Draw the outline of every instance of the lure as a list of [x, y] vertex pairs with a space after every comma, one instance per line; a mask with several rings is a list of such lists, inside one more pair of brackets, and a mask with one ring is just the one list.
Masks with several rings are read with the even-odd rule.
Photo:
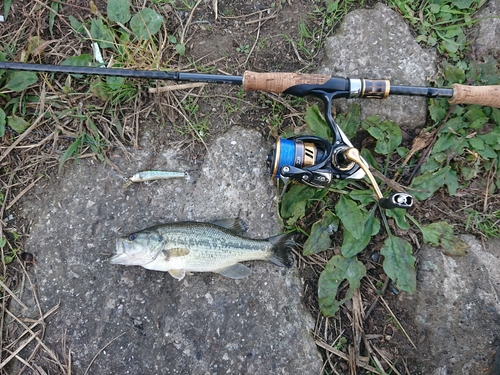
[[186, 177], [188, 173], [184, 172], [179, 172], [157, 171], [144, 171], [136, 173], [130, 177], [126, 183], [121, 188], [125, 188], [136, 182], [141, 182], [157, 180], [166, 179]]

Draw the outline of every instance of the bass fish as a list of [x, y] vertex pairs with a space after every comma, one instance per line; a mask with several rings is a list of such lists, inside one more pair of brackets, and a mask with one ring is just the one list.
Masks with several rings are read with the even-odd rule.
[[295, 244], [291, 234], [283, 234], [264, 239], [250, 239], [241, 235], [246, 229], [245, 224], [239, 219], [217, 221], [212, 223], [194, 222], [180, 222], [155, 226], [116, 240], [116, 253], [110, 260], [110, 264], [133, 265], [138, 265], [150, 270], [167, 271], [176, 279], [182, 280], [187, 272], [214, 272], [226, 277], [234, 279], [245, 278], [251, 274], [250, 268], [238, 262], [254, 260], [267, 260], [279, 266], [290, 267], [293, 263], [293, 258], [290, 250]]

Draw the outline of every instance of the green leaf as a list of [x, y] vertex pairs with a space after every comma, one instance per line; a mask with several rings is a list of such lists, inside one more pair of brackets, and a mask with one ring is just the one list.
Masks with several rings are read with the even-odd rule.
[[416, 289], [416, 279], [415, 262], [416, 258], [412, 254], [412, 248], [411, 244], [401, 238], [390, 235], [385, 241], [379, 253], [384, 256], [383, 267], [385, 272], [395, 283], [398, 288], [409, 293], [413, 293]]
[[81, 142], [81, 138], [77, 138], [68, 148], [62, 156], [59, 162], [59, 170], [58, 168], [59, 173], [60, 173], [65, 162], [74, 155], [75, 155], [75, 159], [76, 158], [78, 154], [78, 150]]
[[364, 250], [369, 243], [372, 236], [376, 234], [380, 229], [380, 224], [379, 220], [375, 217], [373, 213], [366, 213], [364, 224], [360, 226], [364, 229], [362, 233], [361, 238], [356, 239], [349, 231], [345, 230], [344, 233], [343, 243], [341, 249], [342, 254], [345, 258], [354, 256], [360, 252]]
[[91, 28], [90, 32], [94, 42], [97, 42], [100, 48], [114, 48], [114, 35], [112, 31], [103, 23], [101, 19], [93, 19], [91, 23]]
[[436, 191], [444, 185], [447, 177], [451, 170], [451, 166], [447, 166], [442, 168], [435, 172], [428, 172], [421, 175], [415, 178], [411, 184], [411, 188], [413, 192], [414, 197], [419, 200], [424, 200], [428, 198], [433, 195]]
[[393, 218], [400, 229], [404, 230], [408, 230], [410, 227], [409, 223], [406, 220], [406, 210], [401, 208], [393, 208], [395, 209], [386, 210], [385, 213], [387, 216]]
[[364, 230], [364, 225], [365, 219], [362, 212], [359, 207], [354, 201], [349, 198], [344, 194], [342, 194], [335, 208], [336, 215], [340, 218], [345, 229], [349, 231], [355, 239], [359, 239], [362, 237]]
[[316, 198], [316, 199], [320, 199], [329, 191], [326, 189], [314, 189], [305, 185], [293, 185], [286, 193], [283, 197], [280, 212], [282, 218], [289, 219], [287, 222], [290, 226], [305, 215], [306, 206], [309, 200]]
[[326, 250], [330, 247], [331, 243], [330, 237], [332, 233], [338, 230], [339, 218], [330, 211], [325, 211], [323, 218], [312, 225], [311, 231], [310, 235], [304, 244], [303, 249], [303, 255], [306, 256], [310, 255]]
[[445, 71], [444, 73], [446, 78], [449, 82], [449, 84], [458, 83], [463, 83], [465, 79], [465, 74], [463, 70], [462, 69], [452, 65], [448, 65], [445, 67]]
[[353, 190], [349, 193], [349, 197], [354, 200], [358, 201], [362, 204], [372, 203], [375, 202], [374, 194], [373, 190]]
[[466, 141], [455, 134], [451, 133], [442, 133], [438, 138], [432, 149], [432, 153], [438, 153], [449, 149], [456, 150], [462, 149], [465, 145]]
[[362, 157], [371, 167], [375, 168], [380, 171], [381, 171], [381, 167], [380, 166], [370, 151], [369, 149], [363, 148], [360, 153]]
[[73, 66], [90, 66], [92, 62], [92, 55], [88, 54], [81, 54], [83, 55], [76, 56], [72, 56], [62, 61], [60, 65]]
[[124, 77], [119, 77], [110, 76], [106, 77], [106, 83], [111, 90], [115, 91], [120, 89], [124, 85], [125, 79]]
[[361, 125], [366, 130], [377, 140], [375, 151], [376, 152], [381, 155], [390, 155], [400, 144], [402, 140], [402, 135], [400, 127], [388, 120], [381, 122], [379, 116], [370, 116], [363, 121]]
[[307, 108], [305, 116], [305, 121], [316, 136], [325, 139], [331, 139], [331, 131], [325, 120], [320, 112], [319, 108], [316, 104], [312, 106]]
[[450, 170], [449, 173], [445, 174], [445, 178], [444, 183], [447, 187], [449, 195], [454, 196], [459, 186], [458, 180], [457, 178], [457, 174], [455, 170]]
[[140, 39], [149, 39], [159, 31], [162, 25], [163, 21], [163, 17], [150, 8], [144, 8], [138, 13], [133, 16], [130, 21], [130, 27], [136, 36]]
[[435, 245], [435, 246], [439, 245], [439, 241], [441, 233], [442, 232], [440, 227], [441, 227], [442, 222], [435, 222], [437, 223], [432, 223], [428, 225], [419, 227], [422, 233], [424, 242], [428, 244]]
[[458, 8], [461, 9], [467, 9], [471, 7], [471, 5], [476, 1], [474, 0], [450, 0], [450, 2]]
[[484, 63], [478, 63], [481, 73], [481, 81], [488, 85], [496, 85], [500, 83], [500, 77], [499, 73], [498, 64], [495, 58], [491, 56], [487, 56]]
[[439, 123], [444, 119], [446, 115], [447, 109], [450, 106], [443, 100], [435, 99], [431, 99], [430, 102], [429, 108], [429, 113], [434, 123]]
[[22, 118], [15, 115], [7, 117], [7, 124], [15, 131], [19, 134], [23, 133], [30, 125], [29, 123]]
[[419, 227], [422, 233], [423, 237], [425, 243], [436, 246], [440, 246], [442, 251], [447, 255], [458, 256], [462, 256], [466, 254], [467, 250], [467, 246], [465, 242], [453, 234], [453, 227], [446, 222], [442, 221]]
[[52, 36], [53, 34], [53, 27], [55, 19], [55, 15], [56, 16], [59, 9], [59, 5], [61, 5], [57, 2], [53, 1], [50, 6], [52, 11], [49, 12], [49, 31]]
[[86, 30], [85, 29], [82, 23], [77, 20], [74, 16], [71, 15], [67, 18], [69, 18], [70, 24], [71, 26], [76, 32], [81, 34], [82, 33]]
[[38, 78], [34, 72], [17, 71], [9, 75], [6, 87], [9, 89], [16, 92], [20, 92], [24, 90], [33, 84], [37, 82]]
[[483, 140], [480, 138], [473, 137], [475, 138], [469, 138], [469, 143], [472, 148], [477, 151], [478, 150], [484, 150], [485, 145]]
[[500, 125], [500, 109], [496, 108], [492, 108], [491, 117], [492, 121], [493, 119], [497, 125]]
[[107, 7], [107, 16], [110, 21], [120, 23], [124, 25], [126, 23], [131, 19], [130, 6], [130, 0], [108, 0]]
[[178, 54], [182, 56], [186, 55], [185, 54], [186, 49], [184, 44], [180, 44], [180, 43], [175, 45], [175, 49]]
[[[76, 56], [72, 56], [62, 61], [60, 65], [73, 66], [82, 66], [86, 67], [91, 65], [93, 60], [92, 55], [88, 54], [81, 54], [83, 55]], [[71, 74], [72, 77], [79, 78], [83, 78], [83, 74]]]
[[[345, 258], [339, 255], [332, 257], [321, 274], [318, 281], [318, 301], [322, 314], [328, 317], [333, 317], [339, 309], [341, 305], [352, 298], [355, 292], [360, 286], [360, 281], [366, 274], [366, 267], [354, 257], [350, 258]], [[344, 280], [348, 280], [349, 286], [343, 299], [337, 301], [337, 294], [339, 286]]]
[[482, 128], [484, 124], [485, 124], [490, 120], [486, 117], [482, 118], [479, 118], [474, 121], [469, 125], [469, 129], [478, 129]]
[[358, 130], [358, 128], [361, 122], [361, 105], [355, 102], [350, 105], [348, 111], [346, 115], [341, 114], [337, 115], [336, 120], [342, 130], [349, 139], [355, 136]]
[[5, 133], [6, 119], [6, 115], [4, 111], [0, 107], [0, 138], [2, 138], [3, 137]]
[[486, 118], [488, 118], [487, 117], [480, 107], [473, 106], [469, 106], [471, 107], [464, 115], [465, 118], [471, 122], [473, 122], [477, 120], [477, 119]]
[[5, 0], [4, 5], [4, 21], [8, 21], [7, 20], [9, 13], [12, 2], [12, 0]]

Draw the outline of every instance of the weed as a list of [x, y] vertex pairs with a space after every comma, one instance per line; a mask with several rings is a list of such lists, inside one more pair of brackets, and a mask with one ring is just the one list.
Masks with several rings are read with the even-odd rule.
[[191, 97], [187, 97], [182, 103], [182, 106], [187, 114], [194, 121], [188, 121], [187, 126], [182, 127], [178, 127], [177, 130], [181, 135], [193, 134], [196, 139], [202, 140], [209, 134], [210, 126], [210, 118], [212, 114], [204, 115], [200, 114], [199, 107], [197, 100]]
[[269, 125], [270, 130], [270, 134], [277, 133], [283, 123], [283, 118], [285, 111], [285, 109], [283, 105], [277, 101], [264, 94], [261, 94], [260, 97], [264, 105], [270, 109], [271, 111], [262, 116], [261, 121]]
[[473, 16], [483, 3], [481, 0], [475, 0], [455, 1], [451, 0], [435, 1], [417, 2], [406, 0], [390, 0], [389, 4], [400, 12], [404, 18], [408, 20], [415, 29], [419, 35], [416, 40], [437, 48], [438, 52], [446, 54], [454, 61], [460, 61], [463, 57], [463, 53], [467, 45], [466, 38], [464, 30], [477, 22]]
[[[437, 140], [432, 149], [427, 160], [421, 167], [422, 175], [413, 180], [412, 187], [416, 189], [415, 196], [419, 199], [426, 199], [442, 186], [446, 185], [450, 194], [454, 195], [458, 188], [467, 186], [473, 181], [477, 181], [486, 186], [490, 178], [489, 188], [491, 192], [500, 187], [500, 176], [497, 168], [500, 157], [500, 110], [496, 108], [482, 107], [475, 105], [450, 107], [449, 103], [445, 100], [439, 99], [430, 99], [429, 113], [433, 123], [432, 127], [439, 131]], [[466, 71], [456, 65], [446, 65], [443, 74], [443, 78], [438, 80], [438, 84], [447, 86], [456, 83], [464, 83], [467, 78], [477, 77], [478, 83], [489, 84], [498, 83], [498, 63], [491, 58], [481, 64], [468, 66], [463, 60], [460, 65], [466, 67]], [[421, 191], [422, 183], [427, 185], [426, 191]], [[431, 127], [423, 130], [430, 131]]]
[[473, 210], [468, 213], [466, 225], [466, 229], [472, 232], [477, 233], [489, 239], [496, 237], [500, 237], [500, 210], [496, 211], [492, 213], [481, 213], [477, 211]]
[[354, 6], [363, 7], [364, 1], [346, 0], [347, 1], [333, 0], [324, 1], [315, 0], [315, 6], [310, 14], [307, 21], [300, 21], [298, 25], [298, 38], [294, 38], [288, 35], [283, 35], [284, 39], [288, 41], [295, 46], [301, 55], [308, 59], [313, 59], [321, 49], [325, 38], [332, 33], [334, 29]]
[[236, 51], [243, 54], [248, 55], [250, 50], [250, 45], [248, 44], [240, 44], [237, 48], [236, 46]]

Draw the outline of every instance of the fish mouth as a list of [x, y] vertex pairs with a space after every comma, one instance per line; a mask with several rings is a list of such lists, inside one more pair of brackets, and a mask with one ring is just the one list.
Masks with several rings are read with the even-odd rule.
[[132, 244], [126, 239], [122, 238], [118, 238], [116, 241], [116, 253], [109, 260], [110, 264], [131, 265], [145, 265], [155, 260], [158, 254], [151, 253], [148, 251], [135, 248], [134, 244]]
[[127, 242], [120, 238], [119, 237], [116, 241], [116, 246], [115, 255], [112, 256], [109, 261], [112, 264], [129, 264], [128, 260], [131, 258], [126, 254], [130, 250], [130, 246]]

